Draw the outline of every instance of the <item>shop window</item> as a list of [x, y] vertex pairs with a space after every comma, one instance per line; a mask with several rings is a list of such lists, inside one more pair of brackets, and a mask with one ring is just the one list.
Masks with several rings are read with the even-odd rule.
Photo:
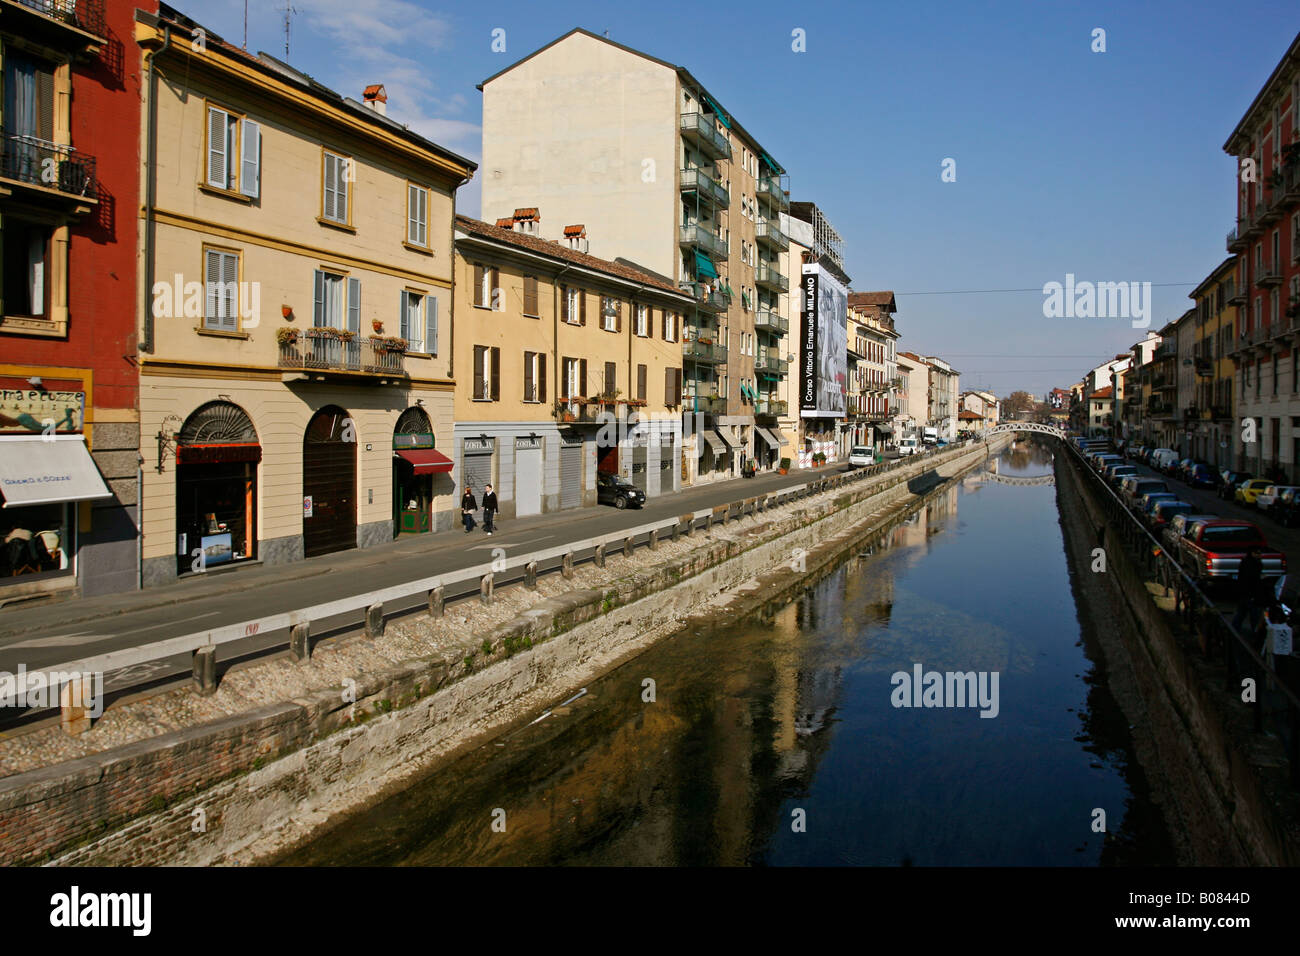
[[262, 453], [256, 431], [244, 410], [231, 403], [218, 401], [200, 407], [186, 421], [177, 438], [177, 502], [176, 513], [178, 570], [181, 574], [205, 571], [213, 566], [255, 559], [257, 552], [256, 523], [257, 472]]
[[3, 269], [0, 275], [0, 302], [6, 315], [32, 317], [47, 317], [49, 313], [49, 296], [48, 279], [52, 232], [51, 227], [31, 223], [6, 215], [0, 235], [0, 243], [3, 249]]
[[0, 578], [0, 582], [11, 583], [18, 578], [28, 579], [35, 575], [51, 575], [71, 572], [72, 566], [71, 556], [75, 551], [70, 505], [62, 503], [0, 509]]

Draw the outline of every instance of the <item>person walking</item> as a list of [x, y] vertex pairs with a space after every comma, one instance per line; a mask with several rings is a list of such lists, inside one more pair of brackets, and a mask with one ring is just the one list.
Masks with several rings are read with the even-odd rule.
[[1262, 581], [1262, 570], [1261, 549], [1257, 546], [1251, 546], [1240, 561], [1236, 578], [1236, 589], [1237, 609], [1232, 622], [1234, 630], [1240, 631], [1242, 624], [1248, 620], [1250, 624], [1250, 636], [1259, 628], [1259, 604]]
[[473, 520], [473, 513], [478, 507], [476, 500], [472, 492], [471, 487], [467, 484], [461, 501], [462, 517], [466, 534], [470, 533]]
[[499, 510], [497, 497], [494, 492], [492, 484], [488, 483], [485, 487], [482, 504], [484, 516], [484, 525], [486, 533], [491, 536], [494, 532], [494, 526], [493, 521], [495, 513]]

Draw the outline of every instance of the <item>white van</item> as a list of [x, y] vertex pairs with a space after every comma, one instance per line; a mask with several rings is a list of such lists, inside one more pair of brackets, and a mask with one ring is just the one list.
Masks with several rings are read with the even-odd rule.
[[1179, 460], [1179, 456], [1177, 452], [1173, 450], [1165, 448], [1160, 448], [1153, 451], [1148, 459], [1148, 463], [1151, 468], [1160, 471], [1164, 471], [1174, 463]]
[[904, 437], [899, 439], [898, 446], [898, 452], [900, 456], [916, 455], [918, 448], [918, 439], [915, 437]]

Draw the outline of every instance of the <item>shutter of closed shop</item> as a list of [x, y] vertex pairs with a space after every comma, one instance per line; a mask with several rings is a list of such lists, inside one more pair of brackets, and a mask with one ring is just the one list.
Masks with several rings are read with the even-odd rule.
[[464, 485], [470, 487], [475, 498], [481, 506], [485, 485], [493, 481], [492, 472], [492, 453], [467, 454], [463, 455], [462, 468], [462, 494]]
[[581, 444], [561, 446], [560, 470], [561, 486], [561, 508], [574, 508], [582, 505], [582, 462], [583, 448]]
[[632, 447], [632, 481], [637, 488], [648, 493], [648, 448], [644, 445]]

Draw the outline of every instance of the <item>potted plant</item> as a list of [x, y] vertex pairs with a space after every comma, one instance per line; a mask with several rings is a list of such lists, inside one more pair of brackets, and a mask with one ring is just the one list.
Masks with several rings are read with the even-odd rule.
[[276, 330], [276, 339], [279, 345], [286, 346], [296, 343], [299, 333], [298, 328], [287, 327], [283, 327]]
[[378, 319], [372, 319], [372, 327], [375, 333], [382, 333], [384, 327], [382, 321]]
[[779, 473], [782, 475], [787, 475], [791, 464], [791, 459], [787, 457], [781, 459], [779, 463]]
[[409, 343], [401, 337], [390, 336], [388, 337], [372, 337], [371, 341], [375, 348], [382, 351], [397, 352], [406, 352]]
[[812, 460], [815, 467], [821, 467], [827, 459], [825, 452], [818, 452], [813, 455]]

